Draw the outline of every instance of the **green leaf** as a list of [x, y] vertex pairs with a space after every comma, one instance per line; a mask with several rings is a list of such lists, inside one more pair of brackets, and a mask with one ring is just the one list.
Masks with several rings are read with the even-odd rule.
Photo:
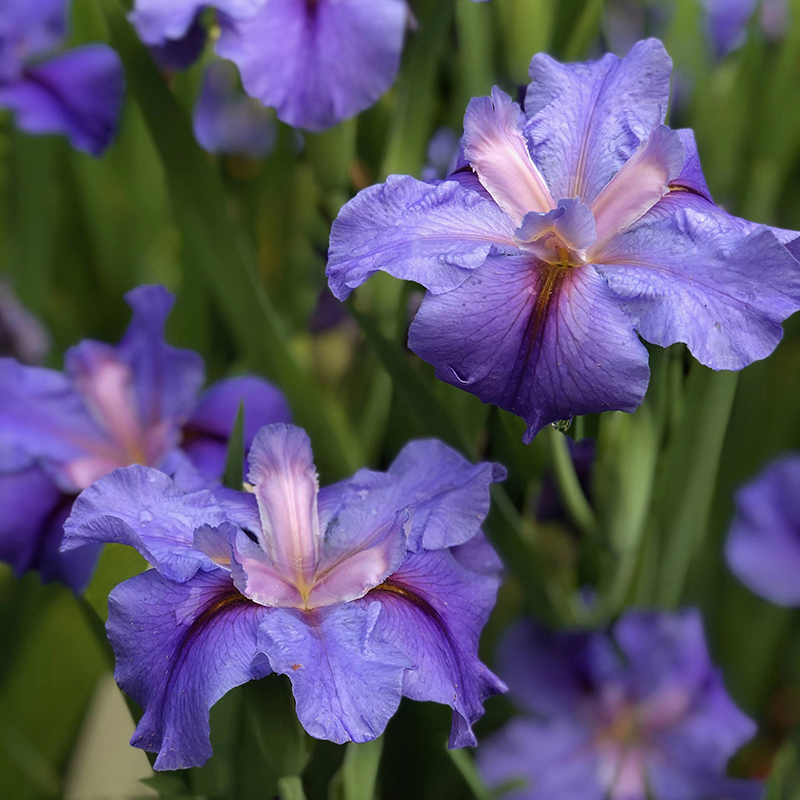
[[296, 777], [286, 777], [280, 779], [278, 783], [278, 791], [280, 800], [306, 800], [306, 798], [300, 778]]
[[673, 607], [680, 601], [692, 562], [706, 536], [723, 446], [738, 379], [737, 372], [714, 372], [694, 362], [686, 384], [684, 412], [662, 456], [658, 480], [660, 491], [655, 510], [661, 554], [656, 602], [666, 607]]
[[475, 457], [475, 447], [455, 425], [451, 416], [442, 406], [429, 382], [412, 366], [405, 352], [383, 335], [371, 317], [358, 311], [350, 303], [350, 310], [364, 333], [369, 344], [374, 350], [392, 379], [395, 390], [411, 413], [420, 423], [426, 433], [437, 436], [471, 457]]
[[233, 428], [228, 443], [223, 485], [227, 487], [238, 491], [242, 490], [244, 480], [243, 473], [245, 452], [244, 441], [244, 403], [240, 402]]
[[465, 749], [447, 749], [448, 754], [469, 788], [472, 795], [476, 800], [492, 800], [492, 795], [485, 785], [477, 772], [473, 760]]
[[244, 235], [237, 228], [226, 204], [226, 193], [219, 176], [195, 141], [189, 118], [169, 91], [151, 57], [127, 21], [118, 0], [99, 0], [109, 28], [111, 42], [123, 60], [129, 85], [140, 105], [163, 165], [175, 220], [181, 232], [187, 281], [196, 279], [195, 270], [207, 281], [242, 351], [250, 364], [275, 380], [286, 393], [297, 419], [310, 432], [320, 470], [335, 478], [348, 474], [360, 466], [359, 449], [342, 416], [330, 413], [331, 400], [323, 397], [308, 373], [298, 365], [291, 351], [287, 332], [257, 275], [255, 256]]
[[383, 749], [383, 736], [373, 741], [359, 744], [351, 743], [347, 745], [343, 764], [341, 768], [342, 778], [343, 800], [376, 800], [376, 786], [380, 762]]
[[246, 684], [241, 691], [243, 713], [241, 721], [241, 740], [236, 754], [235, 775], [237, 796], [247, 797], [260, 795], [268, 797], [277, 793], [281, 779], [300, 777], [307, 763], [310, 753], [309, 738], [298, 721], [288, 679], [281, 676], [270, 676], [264, 679]]

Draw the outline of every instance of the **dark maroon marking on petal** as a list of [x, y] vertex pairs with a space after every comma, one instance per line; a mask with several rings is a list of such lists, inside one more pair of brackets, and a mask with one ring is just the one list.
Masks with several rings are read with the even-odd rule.
[[257, 605], [232, 587], [209, 603], [190, 625], [188, 629], [176, 651], [176, 657], [170, 669], [170, 673], [164, 686], [168, 686], [171, 681], [175, 670], [185, 659], [187, 648], [191, 643], [211, 622], [216, 616], [226, 610], [237, 606], [248, 605]]
[[703, 199], [708, 201], [708, 197], [701, 192], [691, 187], [675, 182], [668, 184], [667, 189], [670, 191], [667, 193], [676, 192], [683, 192], [693, 194]]
[[535, 269], [532, 269], [532, 279], [538, 282], [538, 293], [530, 315], [525, 338], [527, 346], [521, 349], [515, 364], [509, 386], [515, 381], [512, 397], [516, 398], [530, 362], [533, 361], [530, 368], [535, 371], [542, 345], [544, 331], [553, 305], [558, 303], [558, 295], [571, 267], [550, 264], [537, 261]]

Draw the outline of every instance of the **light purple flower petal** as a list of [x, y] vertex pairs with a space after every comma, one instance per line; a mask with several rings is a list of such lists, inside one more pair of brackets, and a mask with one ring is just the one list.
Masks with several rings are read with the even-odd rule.
[[758, 0], [701, 0], [706, 14], [706, 27], [717, 58], [721, 58], [727, 55], [743, 43], [745, 37], [747, 25], [754, 13], [758, 4]]
[[541, 174], [531, 159], [523, 132], [525, 117], [519, 105], [495, 86], [490, 97], [475, 98], [470, 103], [465, 116], [464, 154], [484, 186], [515, 225], [519, 225], [529, 212], [544, 213], [554, 208], [556, 204]]
[[99, 446], [103, 440], [103, 434], [86, 409], [85, 402], [65, 375], [53, 370], [24, 366], [11, 359], [0, 359], [0, 466], [0, 470], [7, 471], [24, 468], [36, 460], [44, 460], [58, 464], [67, 462], [85, 455], [87, 449]]
[[0, 10], [0, 82], [18, 79], [24, 63], [30, 58], [47, 52], [59, 45], [66, 35], [68, 4], [67, 0], [38, 0], [34, 2], [27, 0], [4, 0]]
[[623, 60], [609, 53], [597, 62], [563, 65], [544, 54], [535, 55], [530, 66], [531, 83], [527, 91], [525, 109], [529, 119], [525, 130], [533, 160], [543, 174], [553, 196], [557, 198], [579, 198], [589, 206], [614, 175], [648, 137], [653, 129], [664, 122], [668, 102], [671, 61], [660, 42], [650, 39], [636, 44]]
[[380, 584], [401, 565], [406, 555], [410, 521], [408, 512], [404, 510], [398, 511], [389, 523], [377, 524], [373, 507], [365, 502], [350, 507], [338, 516], [326, 530], [322, 556], [315, 578], [315, 583], [308, 596], [307, 608], [314, 608], [358, 599]]
[[592, 267], [561, 270], [537, 263], [529, 257], [492, 256], [457, 289], [437, 296], [427, 295], [409, 331], [409, 347], [436, 368], [437, 377], [524, 418], [528, 424], [526, 443], [545, 425], [571, 416], [617, 409], [631, 412], [640, 404], [648, 383], [647, 351], [633, 332], [633, 324], [600, 275]]
[[517, 705], [538, 717], [550, 717], [567, 716], [574, 713], [584, 693], [593, 680], [592, 669], [593, 657], [604, 644], [600, 634], [593, 638], [584, 633], [555, 633], [530, 620], [523, 620], [514, 625], [503, 639], [499, 655], [502, 674]]
[[249, 455], [250, 470], [247, 479], [253, 484], [261, 518], [259, 544], [273, 566], [291, 583], [297, 586], [302, 592], [311, 587], [320, 558], [322, 539], [317, 508], [318, 480], [309, 438], [302, 429], [289, 425], [275, 424], [264, 427], [256, 437]]
[[331, 290], [341, 301], [377, 271], [382, 270], [400, 279], [416, 281], [437, 294], [459, 286], [473, 271], [484, 263], [494, 245], [514, 249], [513, 226], [509, 219], [495, 203], [451, 180], [433, 186], [409, 177], [390, 176], [386, 183], [363, 190], [343, 208], [332, 226], [327, 273]]
[[17, 81], [0, 86], [0, 106], [14, 111], [16, 124], [24, 131], [35, 134], [62, 134], [67, 136], [74, 147], [98, 157], [109, 145], [116, 132], [120, 116], [124, 86], [122, 65], [116, 53], [105, 45], [87, 45], [27, 68]]
[[170, 477], [157, 470], [136, 465], [114, 471], [85, 490], [75, 501], [72, 512], [65, 525], [64, 550], [70, 550], [83, 544], [112, 542], [131, 545], [158, 571], [171, 581], [186, 582], [199, 571], [215, 570], [217, 565], [201, 551], [193, 549], [194, 530], [204, 525], [218, 526], [226, 520], [226, 515], [211, 493], [205, 490], [187, 494], [181, 491]]
[[130, 744], [158, 754], [155, 764], [157, 770], [180, 769], [202, 765], [212, 754], [209, 736], [209, 708], [231, 689], [248, 681], [265, 677], [270, 671], [264, 659], [257, 657], [257, 626], [270, 612], [244, 598], [233, 589], [228, 573], [221, 570], [198, 574], [187, 583], [177, 584], [150, 570], [121, 584], [110, 593], [107, 631], [117, 658], [115, 675], [118, 685], [145, 710]]
[[231, 63], [219, 60], [212, 63], [207, 69], [201, 94], [194, 112], [194, 130], [196, 139], [204, 149], [212, 153], [239, 154], [255, 158], [262, 158], [271, 151], [277, 139], [277, 127], [271, 114], [257, 99], [249, 97], [239, 89], [236, 70]]
[[410, 658], [412, 666], [404, 675], [403, 694], [415, 700], [431, 701], [450, 705], [454, 711], [449, 746], [454, 748], [477, 744], [471, 727], [483, 714], [483, 702], [489, 697], [506, 691], [506, 686], [477, 658], [479, 637], [493, 607], [499, 582], [497, 578], [478, 574], [462, 567], [448, 550], [411, 553], [403, 566], [367, 598], [379, 598], [383, 609], [378, 618], [376, 631]]
[[236, 587], [242, 594], [263, 606], [304, 608], [304, 597], [292, 580], [284, 575], [258, 543], [242, 530], [230, 530], [228, 526], [223, 526], [223, 530], [228, 529], [229, 550], [232, 554], [230, 564], [233, 580]]
[[262, 4], [259, 13], [251, 19], [231, 21], [225, 25], [217, 49], [219, 54], [237, 64], [247, 93], [275, 109], [280, 120], [295, 127], [316, 131], [328, 128], [370, 106], [388, 89], [397, 73], [408, 14], [406, 0], [317, 0], [310, 4], [304, 0], [272, 0]]
[[161, 45], [170, 40], [178, 40], [183, 38], [201, 12], [206, 7], [212, 7], [233, 18], [253, 16], [264, 4], [264, 0], [168, 0], [136, 0], [130, 19], [143, 41], [149, 45]]
[[174, 303], [174, 295], [159, 285], [137, 287], [124, 296], [134, 314], [126, 332], [117, 349], [120, 355], [134, 370], [136, 378], [136, 394], [140, 419], [145, 427], [153, 427], [163, 423], [179, 426], [188, 419], [196, 404], [198, 392], [204, 381], [204, 368], [202, 358], [196, 352], [174, 348], [164, 341], [164, 330], [167, 318]]
[[508, 800], [606, 800], [608, 787], [601, 782], [602, 771], [598, 756], [591, 746], [591, 732], [573, 720], [561, 719], [545, 722], [516, 717], [497, 733], [481, 743], [477, 758], [478, 769], [484, 781], [491, 787], [499, 787], [512, 781], [519, 781], [524, 784], [501, 795]]
[[3, 512], [0, 522], [0, 560], [10, 564], [18, 576], [29, 569], [37, 569], [44, 580], [57, 580], [67, 585], [77, 593], [85, 588], [99, 554], [99, 547], [88, 544], [67, 554], [60, 553], [64, 522], [70, 511], [72, 498], [63, 494], [50, 477], [39, 466], [9, 474], [0, 474], [0, 506]]
[[382, 604], [367, 599], [311, 612], [277, 609], [264, 618], [259, 631], [259, 651], [265, 653], [274, 672], [288, 675], [292, 683], [298, 718], [305, 729], [314, 737], [339, 743], [369, 741], [378, 737], [399, 705], [404, 671], [412, 665], [398, 648], [383, 638], [375, 622], [383, 613]]
[[591, 209], [596, 221], [597, 237], [594, 247], [599, 248], [615, 235], [625, 230], [638, 220], [664, 196], [671, 181], [679, 177], [684, 166], [685, 152], [680, 134], [664, 126], [657, 126], [648, 138], [602, 190], [592, 204]]
[[597, 237], [597, 230], [594, 216], [587, 206], [576, 200], [560, 200], [557, 208], [545, 213], [530, 212], [526, 214], [520, 226], [515, 232], [516, 239], [526, 253], [532, 253], [538, 258], [552, 264], [560, 264], [564, 258], [565, 245], [571, 253], [579, 254], [580, 263], [584, 251], [594, 243]]
[[207, 39], [207, 32], [199, 17], [196, 17], [182, 37], [175, 39], [168, 39], [160, 44], [151, 44], [149, 49], [156, 63], [164, 70], [174, 70], [181, 71], [189, 68], [200, 58], [206, 45]]
[[679, 176], [671, 183], [671, 188], [687, 189], [712, 203], [713, 201], [702, 170], [694, 132], [690, 129], [679, 129], [675, 132], [680, 136], [684, 149], [684, 164]]
[[382, 525], [391, 520], [397, 511], [407, 508], [412, 511], [411, 533], [408, 545], [411, 550], [436, 550], [462, 544], [477, 534], [490, 508], [490, 483], [505, 480], [506, 472], [502, 465], [487, 463], [471, 464], [456, 451], [439, 441], [431, 439], [411, 442], [404, 447], [386, 473], [361, 470], [347, 482], [347, 492], [343, 499], [344, 508], [362, 507], [364, 515], [369, 513], [376, 524]]
[[41, 364], [50, 350], [51, 344], [50, 334], [37, 317], [24, 307], [15, 294], [10, 282], [0, 279], [0, 357], [13, 357], [25, 364], [32, 365]]
[[528, 787], [510, 795], [521, 800], [582, 797], [585, 786], [615, 800], [645, 800], [652, 790], [653, 797], [687, 800], [710, 797], [726, 797], [755, 800], [764, 787], [757, 782], [733, 781], [726, 776], [728, 758], [754, 733], [755, 725], [734, 705], [709, 657], [699, 614], [692, 609], [681, 613], [631, 612], [620, 617], [611, 634], [587, 632], [550, 633], [528, 620], [514, 627], [503, 645], [504, 673], [508, 675], [512, 693], [534, 716], [515, 720], [479, 750], [479, 770], [493, 787], [520, 774], [530, 779]]
[[208, 477], [218, 478], [224, 471], [228, 442], [240, 405], [244, 404], [244, 437], [245, 453], [249, 450], [259, 429], [271, 423], [291, 422], [291, 414], [284, 395], [273, 385], [257, 377], [243, 376], [221, 381], [212, 385], [200, 398], [184, 429], [184, 439], [182, 446], [198, 469]]
[[451, 548], [452, 555], [460, 565], [471, 571], [501, 580], [505, 570], [505, 566], [483, 532], [479, 531], [476, 535], [463, 544]]
[[[633, 320], [638, 331], [646, 340], [664, 347], [684, 341], [696, 359], [710, 368], [736, 370], [770, 354], [782, 337], [781, 322], [800, 307], [800, 273], [797, 262], [769, 231], [762, 230], [744, 238], [723, 216], [699, 213], [693, 205], [686, 204], [687, 193], [672, 192], [656, 205], [640, 223], [611, 241], [594, 257], [610, 287]], [[755, 272], [753, 263], [761, 265]]]
[[791, 606], [800, 605], [800, 488], [800, 457], [789, 456], [770, 465], [756, 478], [736, 494], [736, 513], [726, 546], [727, 563], [736, 576], [755, 593], [775, 603]]
[[696, 610], [691, 609], [677, 614], [664, 614], [656, 612], [631, 612], [620, 619], [613, 629], [614, 638], [631, 668], [637, 696], [649, 696], [672, 686], [678, 686], [690, 693], [701, 690], [709, 677], [712, 667], [706, 644], [701, 617]]

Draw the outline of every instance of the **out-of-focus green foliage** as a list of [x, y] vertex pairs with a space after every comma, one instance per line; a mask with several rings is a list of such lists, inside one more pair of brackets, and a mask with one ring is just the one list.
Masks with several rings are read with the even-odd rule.
[[[95, 162], [56, 139], [21, 136], [7, 116], [0, 117], [0, 266], [25, 304], [41, 317], [54, 336], [51, 365], [59, 366], [65, 348], [82, 338], [117, 339], [127, 318], [122, 292], [144, 282], [163, 282], [178, 294], [168, 333], [173, 343], [201, 351], [211, 380], [243, 370], [259, 371], [286, 391], [298, 422], [309, 430], [325, 483], [365, 465], [383, 467], [410, 437], [437, 435], [474, 457], [490, 457], [509, 466], [509, 481], [495, 489], [487, 533], [508, 565], [508, 577], [483, 640], [483, 658], [491, 665], [499, 633], [523, 610], [563, 626], [605, 624], [627, 606], [700, 606], [716, 658], [737, 701], [760, 722], [760, 735], [736, 760], [739, 774], [767, 775], [775, 764], [769, 800], [800, 798], [800, 760], [792, 734], [800, 719], [800, 616], [754, 597], [728, 573], [720, 555], [736, 489], [777, 453], [800, 448], [800, 319], [787, 322], [785, 339], [772, 356], [737, 375], [711, 372], [693, 363], [682, 348], [652, 352], [653, 385], [639, 412], [577, 420], [568, 435], [597, 437], [598, 461], [590, 508], [569, 472], [562, 434], [548, 430], [525, 448], [520, 421], [442, 383], [404, 346], [410, 305], [419, 298], [400, 283], [379, 275], [357, 292], [340, 325], [313, 333], [308, 324], [325, 284], [325, 252], [331, 220], [351, 194], [395, 171], [419, 175], [430, 136], [442, 125], [458, 130], [467, 101], [498, 84], [513, 94], [526, 77], [529, 58], [542, 49], [562, 58], [594, 57], [610, 46], [615, 0], [412, 0], [417, 27], [409, 35], [399, 81], [375, 107], [329, 132], [302, 137], [282, 126], [275, 151], [262, 162], [206, 156], [193, 141], [189, 117], [203, 65], [182, 75], [162, 76], [128, 26], [119, 0], [73, 0], [73, 41], [106, 40], [118, 48], [126, 65], [129, 90], [120, 137], [104, 158]], [[343, 748], [309, 739], [296, 724], [286, 680], [271, 678], [228, 695], [212, 711], [214, 758], [200, 771], [152, 778], [148, 788], [165, 796], [218, 796], [321, 800], [487, 798], [467, 753], [447, 754], [448, 709], [405, 702], [379, 742]], [[670, 124], [695, 128], [706, 177], [716, 200], [734, 213], [800, 230], [800, 0], [790, 0], [790, 23], [779, 40], [769, 42], [754, 22], [743, 46], [718, 63], [705, 39], [700, 0], [640, 0], [661, 22], [657, 31], [676, 63]], [[0, 571], [0, 798], [60, 797], [93, 689], [109, 662], [100, 641], [108, 591], [118, 582], [142, 569], [141, 559], [124, 548], [108, 547], [85, 600], [79, 602], [64, 589]], [[543, 475], [554, 465], [580, 534], [534, 522], [533, 511]], [[479, 734], [497, 728], [511, 713], [508, 700], [489, 700]], [[577, 589], [589, 585], [596, 595], [588, 602]]]

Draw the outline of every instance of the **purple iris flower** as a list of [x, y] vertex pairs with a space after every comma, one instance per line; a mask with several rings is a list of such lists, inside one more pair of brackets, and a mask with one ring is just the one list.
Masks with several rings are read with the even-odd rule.
[[262, 428], [250, 449], [249, 493], [221, 490], [183, 493], [167, 475], [139, 466], [115, 471], [85, 491], [76, 502], [66, 527], [65, 549], [110, 541], [133, 545], [154, 568], [118, 586], [109, 597], [108, 633], [117, 656], [116, 681], [145, 711], [131, 744], [157, 753], [156, 770], [196, 766], [209, 759], [209, 707], [233, 687], [273, 672], [290, 676], [300, 722], [312, 736], [337, 742], [363, 742], [379, 737], [403, 696], [450, 705], [454, 709], [450, 747], [476, 744], [471, 725], [483, 714], [483, 701], [506, 688], [477, 658], [478, 639], [495, 601], [501, 564], [479, 528], [489, 508], [489, 484], [505, 477], [504, 468], [488, 463], [473, 465], [437, 440], [409, 443], [386, 473], [363, 470], [348, 480], [319, 490], [309, 439], [301, 429], [279, 424]]
[[748, 24], [757, 11], [760, 28], [769, 39], [778, 39], [786, 29], [788, 18], [788, 10], [786, 0], [715, 0], [703, 0], [702, 4], [705, 10], [707, 31], [717, 57], [722, 58], [738, 48], [745, 41]]
[[194, 131], [197, 140], [206, 151], [214, 153], [238, 154], [256, 158], [264, 156], [272, 150], [277, 136], [276, 124], [271, 114], [259, 101], [244, 94], [238, 87], [238, 80], [235, 67], [226, 61], [215, 61], [207, 69], [201, 95], [194, 113]]
[[51, 52], [62, 43], [66, 35], [69, 0], [5, 0], [0, 6], [0, 107], [14, 112], [17, 125], [26, 132], [36, 134], [58, 133], [67, 136], [74, 147], [96, 156], [101, 154], [112, 141], [118, 126], [124, 88], [122, 65], [116, 53], [106, 45], [86, 45], [53, 56]]
[[134, 316], [124, 337], [118, 346], [87, 340], [67, 352], [64, 372], [25, 366], [10, 358], [0, 358], [0, 557], [20, 573], [33, 567], [47, 580], [61, 580], [78, 593], [88, 582], [100, 551], [96, 545], [60, 553], [64, 522], [69, 515], [76, 495], [102, 476], [121, 466], [147, 464], [181, 476], [189, 485], [217, 480], [224, 470], [227, 442], [241, 401], [245, 406], [245, 444], [249, 446], [261, 424], [290, 419], [289, 411], [281, 392], [259, 378], [241, 377], [217, 383], [200, 396], [205, 371], [199, 354], [171, 347], [164, 342], [164, 326], [174, 297], [161, 286], [144, 286], [130, 292], [126, 297]]
[[221, 33], [215, 52], [237, 64], [246, 91], [267, 106], [274, 107], [280, 120], [295, 127], [311, 131], [323, 130], [357, 114], [373, 104], [389, 89], [397, 74], [410, 11], [406, 0], [209, 0], [136, 0], [131, 18], [145, 44], [162, 48], [170, 42], [180, 42], [189, 36], [201, 10], [210, 6], [216, 10]]
[[332, 291], [341, 300], [378, 270], [422, 284], [428, 291], [409, 333], [409, 347], [436, 368], [437, 377], [526, 419], [528, 442], [546, 424], [576, 415], [613, 410], [633, 411], [642, 401], [649, 379], [647, 350], [636, 334], [661, 347], [684, 341], [697, 359], [713, 369], [737, 370], [771, 353], [782, 336], [781, 322], [800, 307], [800, 265], [782, 242], [798, 238], [798, 233], [762, 227], [728, 215], [713, 203], [702, 175], [693, 133], [663, 126], [668, 100], [671, 62], [660, 41], [648, 40], [638, 43], [623, 60], [609, 54], [596, 62], [562, 65], [542, 53], [533, 58], [524, 110], [502, 91], [471, 101], [465, 119], [464, 150], [469, 166], [443, 182], [426, 183], [401, 175], [363, 191], [343, 208], [332, 229], [327, 273]]
[[519, 787], [502, 796], [515, 800], [755, 800], [763, 794], [763, 786], [755, 781], [732, 780], [725, 775], [728, 760], [755, 732], [756, 725], [737, 708], [726, 691], [720, 674], [709, 659], [699, 612], [689, 610], [678, 614], [629, 612], [617, 622], [610, 635], [593, 632], [550, 633], [532, 623], [521, 623], [508, 634], [501, 658], [513, 697], [525, 712], [480, 746], [477, 766], [490, 787], [519, 780]]
[[800, 455], [792, 454], [771, 464], [754, 480], [739, 491], [736, 497], [736, 513], [726, 546], [726, 557], [729, 567], [739, 579], [755, 593], [777, 604], [788, 606], [800, 606]]

